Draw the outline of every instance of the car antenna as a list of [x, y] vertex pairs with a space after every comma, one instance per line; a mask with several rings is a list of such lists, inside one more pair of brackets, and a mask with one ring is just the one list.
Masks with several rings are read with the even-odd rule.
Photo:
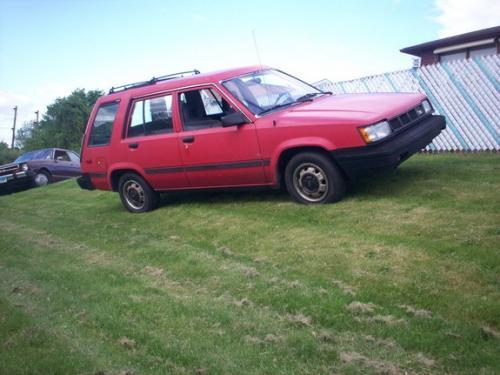
[[262, 64], [258, 47], [257, 38], [256, 40], [255, 30], [252, 30], [252, 34], [255, 48], [258, 61], [259, 65], [261, 68], [262, 71]]
[[[260, 56], [257, 40], [254, 28], [252, 31], [252, 33], [253, 39], [257, 57], [259, 63], [260, 69], [260, 71], [264, 71]], [[264, 85], [265, 90], [267, 94], [268, 99], [270, 99], [270, 94], [268, 90], [267, 86]]]

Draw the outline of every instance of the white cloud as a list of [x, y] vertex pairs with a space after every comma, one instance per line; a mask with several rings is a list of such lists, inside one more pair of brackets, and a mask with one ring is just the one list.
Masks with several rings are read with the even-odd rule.
[[435, 19], [441, 26], [439, 33], [440, 38], [469, 32], [481, 29], [500, 25], [500, 1], [496, 0], [436, 0], [436, 7], [439, 14]]

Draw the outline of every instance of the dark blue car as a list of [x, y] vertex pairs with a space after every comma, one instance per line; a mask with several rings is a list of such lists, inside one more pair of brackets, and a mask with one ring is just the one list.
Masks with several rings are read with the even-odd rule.
[[80, 158], [75, 152], [68, 150], [56, 148], [48, 148], [29, 152], [20, 156], [12, 163], [0, 166], [0, 192], [6, 192], [20, 188], [32, 186], [41, 186], [46, 185], [51, 182], [55, 182], [80, 175]]

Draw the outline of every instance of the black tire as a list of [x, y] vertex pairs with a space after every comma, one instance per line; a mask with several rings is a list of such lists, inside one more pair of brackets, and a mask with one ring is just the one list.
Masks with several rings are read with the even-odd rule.
[[123, 205], [129, 212], [138, 213], [150, 211], [158, 207], [160, 199], [159, 194], [151, 188], [147, 182], [140, 176], [134, 173], [126, 173], [119, 179], [119, 193]]
[[52, 182], [52, 177], [50, 173], [46, 171], [39, 171], [38, 173], [37, 171], [33, 178], [33, 185], [36, 187], [40, 187], [45, 186], [50, 183]]
[[346, 182], [344, 176], [331, 159], [319, 153], [309, 152], [304, 152], [296, 155], [289, 161], [285, 169], [285, 181], [287, 189], [291, 197], [297, 202], [307, 204], [320, 204], [337, 202], [342, 199], [345, 194], [346, 188]]

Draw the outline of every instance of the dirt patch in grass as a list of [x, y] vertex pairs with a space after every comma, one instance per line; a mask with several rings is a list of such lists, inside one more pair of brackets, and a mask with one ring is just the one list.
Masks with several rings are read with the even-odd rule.
[[356, 288], [353, 287], [339, 280], [332, 280], [332, 284], [337, 288], [341, 290], [344, 294], [349, 294], [347, 295], [355, 296], [356, 294]]
[[401, 318], [397, 318], [392, 315], [374, 315], [376, 316], [366, 317], [355, 317], [354, 320], [355, 320], [362, 323], [384, 323], [388, 325], [400, 325], [408, 323], [405, 319]]
[[340, 359], [343, 363], [348, 364], [355, 364], [362, 367], [373, 370], [378, 374], [397, 375], [405, 373], [399, 369], [399, 367], [389, 362], [387, 362], [371, 359], [356, 352], [340, 352]]
[[364, 303], [357, 301], [353, 301], [348, 306], [347, 304], [346, 309], [352, 313], [357, 314], [370, 313], [374, 312], [375, 308], [377, 307], [375, 304], [371, 303]]
[[417, 317], [421, 317], [430, 318], [431, 316], [431, 312], [428, 310], [422, 309], [418, 309], [408, 305], [399, 305], [397, 306], [404, 310], [408, 313], [413, 315]]
[[489, 338], [500, 339], [500, 332], [488, 326], [482, 326], [481, 329], [481, 333], [483, 337], [487, 339]]
[[333, 331], [324, 329], [326, 330], [321, 330], [318, 334], [314, 333], [313, 333], [318, 339], [320, 341], [324, 343], [335, 343], [337, 340], [337, 336]]
[[437, 362], [433, 359], [428, 357], [421, 353], [417, 353], [415, 357], [415, 361], [427, 367], [433, 367], [435, 364]]
[[136, 348], [136, 341], [132, 339], [130, 339], [126, 337], [121, 337], [118, 341], [119, 344], [130, 350], [132, 350]]
[[287, 285], [288, 288], [292, 289], [296, 289], [300, 287], [301, 285], [300, 281], [299, 280], [296, 280], [289, 282]]
[[242, 270], [241, 270], [244, 275], [249, 278], [254, 278], [260, 275], [256, 268], [252, 267], [242, 267]]
[[218, 249], [221, 254], [225, 257], [229, 257], [234, 256], [234, 252], [227, 247], [222, 247]]
[[244, 338], [245, 341], [252, 344], [259, 344], [257, 345], [264, 344], [274, 344], [283, 341], [283, 337], [278, 335], [272, 334], [267, 334], [262, 339], [258, 337], [249, 335], [246, 335]]
[[363, 335], [364, 340], [379, 347], [391, 348], [395, 348], [397, 345], [396, 341], [391, 338], [381, 339], [382, 338], [377, 338], [371, 335]]
[[11, 291], [11, 294], [21, 294], [23, 291], [24, 290], [20, 287], [13, 287]]
[[151, 266], [147, 266], [142, 269], [142, 271], [143, 273], [150, 276], [157, 278], [161, 278], [165, 276], [165, 270], [162, 268], [155, 267]]
[[312, 318], [301, 313], [297, 313], [299, 314], [287, 314], [285, 317], [286, 321], [298, 325], [307, 326], [311, 326], [312, 324]]
[[235, 305], [238, 307], [241, 307], [248, 306], [252, 305], [252, 303], [249, 299], [245, 297], [240, 300], [234, 300], [233, 303]]

